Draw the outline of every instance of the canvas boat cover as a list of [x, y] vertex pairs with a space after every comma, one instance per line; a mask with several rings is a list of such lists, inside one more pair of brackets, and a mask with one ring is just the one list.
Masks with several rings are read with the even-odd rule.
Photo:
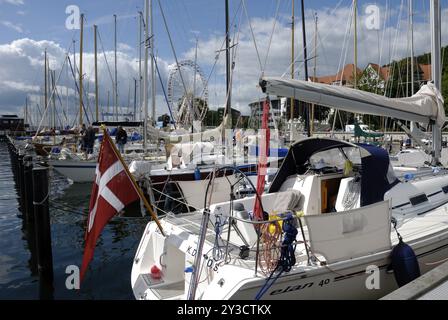
[[294, 143], [290, 148], [269, 189], [269, 193], [278, 192], [288, 177], [299, 174], [305, 174], [308, 170], [308, 166], [310, 157], [317, 153], [333, 149], [337, 149], [349, 147], [360, 149], [362, 174], [361, 185], [361, 206], [365, 206], [382, 201], [385, 193], [392, 187], [399, 182], [395, 175], [389, 160], [389, 155], [385, 149], [373, 145], [365, 144], [354, 144], [339, 140], [328, 138], [308, 138]]
[[260, 84], [264, 92], [270, 95], [275, 95], [279, 97], [289, 97], [306, 102], [350, 112], [382, 116], [386, 116], [399, 119], [424, 123], [428, 124], [434, 122], [441, 127], [445, 122], [444, 102], [441, 94], [432, 83], [428, 83], [422, 86], [419, 91], [410, 97], [402, 98], [389, 98], [376, 94], [342, 86], [331, 85], [277, 77], [262, 77]]

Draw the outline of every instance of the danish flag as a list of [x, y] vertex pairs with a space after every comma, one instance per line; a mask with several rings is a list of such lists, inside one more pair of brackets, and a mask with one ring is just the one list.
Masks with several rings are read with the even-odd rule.
[[268, 125], [269, 117], [270, 102], [267, 97], [263, 104], [262, 123], [259, 152], [259, 159], [258, 168], [257, 183], [256, 192], [260, 197], [257, 196], [255, 200], [253, 212], [255, 217], [259, 220], [263, 220], [262, 203], [261, 205], [260, 199], [265, 187], [265, 177], [267, 170], [267, 158], [269, 150], [270, 134], [270, 130]]
[[133, 183], [127, 172], [121, 159], [118, 155], [118, 152], [106, 131], [104, 131], [103, 140], [100, 149], [96, 171], [96, 175], [91, 194], [85, 242], [85, 246], [80, 276], [82, 281], [88, 266], [93, 257], [94, 251], [98, 237], [109, 220], [123, 209], [127, 205], [139, 199], [139, 195], [135, 188]]

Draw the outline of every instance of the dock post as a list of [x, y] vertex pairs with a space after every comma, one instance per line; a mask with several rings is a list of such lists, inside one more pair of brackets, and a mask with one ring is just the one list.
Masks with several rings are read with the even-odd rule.
[[53, 265], [51, 239], [51, 231], [49, 209], [49, 198], [48, 168], [44, 167], [40, 167], [32, 169], [33, 185], [33, 196], [34, 212], [36, 239], [38, 270], [40, 286], [40, 299], [53, 299]]
[[24, 216], [26, 235], [27, 240], [29, 248], [31, 254], [29, 262], [32, 275], [38, 275], [38, 269], [37, 256], [36, 240], [35, 221], [34, 216], [33, 193], [33, 166], [32, 157], [28, 155], [24, 157], [23, 161], [24, 163], [24, 170], [25, 192], [24, 206], [25, 210]]
[[17, 159], [17, 174], [18, 190], [19, 198], [20, 210], [24, 219], [26, 214], [24, 208], [24, 172], [23, 161], [24, 155], [19, 152]]
[[27, 223], [31, 221], [34, 222], [33, 194], [32, 170], [33, 170], [32, 156], [26, 155], [23, 159], [23, 171], [24, 193], [24, 200], [23, 198], [24, 206], [24, 212], [26, 219]]

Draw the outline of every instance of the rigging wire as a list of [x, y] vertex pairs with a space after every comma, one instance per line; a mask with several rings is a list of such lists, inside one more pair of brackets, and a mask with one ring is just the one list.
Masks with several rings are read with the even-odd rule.
[[277, 4], [276, 11], [274, 19], [274, 21], [272, 29], [269, 40], [266, 54], [265, 59], [262, 70], [262, 74], [263, 74], [266, 68], [267, 63], [271, 46], [272, 40], [275, 30], [277, 20], [279, 12], [280, 2], [280, 0], [277, 0]]
[[[164, 11], [163, 10], [160, 0], [158, 0], [159, 7], [160, 9], [164, 24], [165, 28], [167, 32], [171, 48], [175, 59], [176, 65], [178, 69], [185, 95], [187, 96], [188, 95], [188, 91], [185, 83], [181, 68], [180, 67], [176, 52], [174, 46], [171, 35], [169, 30]], [[191, 106], [189, 99], [187, 99], [187, 103], [189, 108], [193, 108], [193, 110], [196, 114], [196, 111], [193, 106]]]
[[99, 32], [99, 28], [97, 28], [98, 36], [101, 47], [102, 53], [103, 51], [103, 56], [105, 60], [107, 68], [112, 84], [113, 88], [115, 85], [115, 84], [113, 76], [111, 71], [110, 68], [107, 58], [107, 56], [105, 52], [102, 40], [100, 30]]
[[[298, 52], [300, 53], [297, 53], [293, 60], [288, 66], [285, 70], [285, 71], [281, 76], [282, 78], [286, 76], [285, 75], [290, 73], [291, 66], [297, 62], [298, 62], [298, 58], [304, 53]], [[335, 8], [331, 11], [330, 15], [334, 15], [335, 13], [339, 8], [344, 0], [339, 0], [339, 1]], [[294, 72], [297, 70], [301, 69], [303, 66], [304, 62], [300, 62], [302, 63], [296, 68], [295, 68]], [[331, 32], [324, 37], [324, 41], [325, 40], [331, 35]], [[311, 50], [312, 54], [311, 55], [315, 54], [315, 51]], [[332, 30], [337, 26], [335, 25], [333, 25]], [[305, 46], [306, 48], [306, 44], [304, 44]]]
[[252, 39], [254, 44], [257, 57], [260, 69], [260, 71], [263, 75], [263, 65], [262, 65], [260, 56], [257, 44], [253, 30], [252, 26], [247, 10], [245, 3], [245, 0], [242, 0], [243, 9], [245, 13], [248, 23], [252, 37]]

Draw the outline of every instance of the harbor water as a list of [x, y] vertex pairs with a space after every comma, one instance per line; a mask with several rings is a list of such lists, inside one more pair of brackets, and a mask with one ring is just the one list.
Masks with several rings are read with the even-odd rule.
[[[54, 276], [54, 291], [53, 298], [58, 299], [133, 299], [130, 277], [133, 258], [148, 218], [130, 218], [118, 217], [111, 220], [105, 228], [100, 237], [96, 246], [95, 255], [82, 284], [80, 290], [69, 290], [66, 286], [66, 280], [69, 275], [66, 271], [67, 267], [73, 265], [80, 266], [84, 248], [84, 235], [90, 194], [91, 184], [71, 184], [64, 178], [56, 173], [50, 171], [50, 207]], [[18, 190], [15, 182], [8, 149], [6, 143], [0, 141], [0, 295], [0, 299], [39, 299], [39, 280], [36, 270], [32, 270], [30, 261], [32, 241], [27, 235], [23, 222], [19, 200]]]

